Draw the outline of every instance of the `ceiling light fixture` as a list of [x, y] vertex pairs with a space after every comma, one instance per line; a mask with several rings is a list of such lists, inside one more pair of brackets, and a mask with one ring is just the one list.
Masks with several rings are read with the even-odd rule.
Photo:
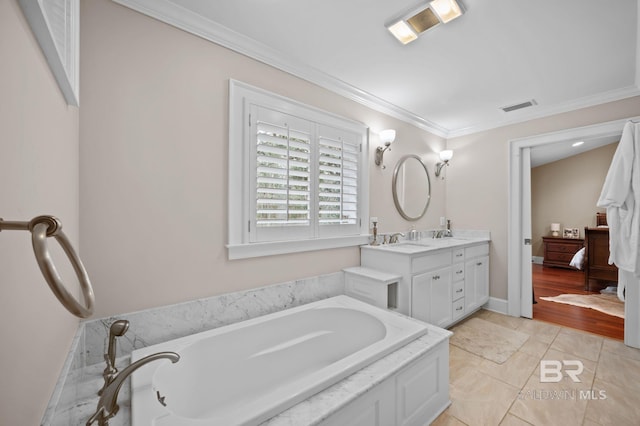
[[442, 23], [446, 23], [462, 15], [463, 12], [459, 4], [454, 0], [434, 0], [430, 2], [430, 6], [436, 14]]
[[415, 9], [399, 18], [391, 21], [386, 27], [402, 44], [407, 44], [417, 39], [420, 34], [442, 23], [446, 23], [460, 16], [464, 13], [462, 8], [456, 0], [433, 0], [425, 6]]

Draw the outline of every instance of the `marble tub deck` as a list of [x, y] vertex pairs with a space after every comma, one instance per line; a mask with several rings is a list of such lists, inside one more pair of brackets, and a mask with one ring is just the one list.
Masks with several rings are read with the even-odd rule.
[[[343, 380], [261, 424], [261, 426], [287, 426], [316, 425], [379, 384], [432, 349], [439, 343], [449, 338], [450, 332], [434, 327], [428, 333], [387, 356], [362, 369]], [[84, 425], [87, 419], [94, 413], [97, 400], [95, 396], [95, 390], [100, 388], [102, 384], [101, 374], [103, 367], [96, 365], [85, 375], [85, 381], [81, 383], [81, 395], [66, 417], [71, 423], [55, 423], [60, 425], [79, 424]], [[119, 403], [120, 409], [117, 415], [109, 421], [110, 426], [131, 426], [131, 409], [130, 386], [126, 383], [120, 392]], [[118, 365], [127, 365], [130, 357], [123, 357], [118, 360]]]
[[[110, 324], [117, 319], [127, 319], [132, 323], [127, 333], [118, 339], [118, 356], [115, 364], [120, 370], [130, 363], [130, 354], [132, 350], [285, 309], [344, 293], [344, 280], [342, 272], [288, 283], [284, 283], [244, 292], [234, 293], [186, 303], [81, 323], [59, 381], [42, 424], [52, 426], [84, 425], [95, 411], [98, 400], [97, 392], [103, 385], [102, 372], [104, 368], [103, 355], [106, 351], [105, 344]], [[421, 337], [264, 423], [269, 426], [290, 426], [313, 425], [318, 423], [431, 350], [438, 344], [449, 338], [450, 332], [431, 325], [427, 334]], [[118, 400], [119, 412], [108, 422], [112, 426], [131, 426], [130, 385], [127, 381], [121, 389]]]

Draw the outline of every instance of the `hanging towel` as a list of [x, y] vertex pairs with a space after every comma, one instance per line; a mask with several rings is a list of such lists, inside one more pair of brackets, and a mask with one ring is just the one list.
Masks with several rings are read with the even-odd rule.
[[597, 205], [607, 209], [607, 220], [609, 225], [610, 245], [610, 251], [609, 264], [614, 264], [619, 268], [618, 297], [624, 301], [624, 289], [630, 278], [630, 274], [621, 274], [620, 269], [633, 273], [632, 277], [640, 277], [640, 138], [640, 124], [627, 122], [624, 127], [622, 136], [613, 158]]

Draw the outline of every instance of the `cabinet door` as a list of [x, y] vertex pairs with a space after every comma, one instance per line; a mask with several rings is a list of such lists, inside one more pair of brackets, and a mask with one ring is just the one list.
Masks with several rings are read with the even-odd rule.
[[451, 267], [446, 267], [435, 270], [414, 276], [412, 282], [412, 316], [423, 321], [442, 327], [450, 325], [452, 321], [452, 276]]
[[441, 343], [434, 349], [398, 374], [396, 378], [396, 407], [397, 419], [394, 423], [398, 426], [423, 426], [429, 424], [450, 404], [449, 399], [449, 350], [448, 341]]
[[466, 262], [465, 267], [466, 276], [465, 277], [465, 314], [470, 312], [478, 308], [487, 302], [489, 297], [489, 256], [482, 256], [470, 260]]
[[395, 389], [393, 379], [390, 379], [377, 386], [322, 422], [321, 426], [392, 426], [396, 424], [395, 413]]

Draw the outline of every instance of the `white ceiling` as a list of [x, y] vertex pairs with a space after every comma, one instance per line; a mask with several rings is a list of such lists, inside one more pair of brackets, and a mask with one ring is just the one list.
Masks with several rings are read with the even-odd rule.
[[[531, 168], [536, 167], [586, 152], [590, 150], [604, 146], [609, 144], [619, 142], [620, 136], [597, 136], [587, 139], [569, 139], [564, 141], [541, 145], [532, 148], [530, 153], [531, 157]], [[584, 143], [574, 148], [573, 144], [580, 141]]]
[[[412, 0], [324, 0], [320, 1], [280, 0], [113, 0], [121, 3], [282, 69], [445, 137], [451, 137], [640, 94], [636, 81], [638, 0], [460, 0], [467, 12], [458, 19], [431, 29], [414, 42], [403, 46], [386, 31], [385, 23], [424, 2]], [[538, 105], [510, 113], [503, 112], [500, 107], [535, 99]]]

